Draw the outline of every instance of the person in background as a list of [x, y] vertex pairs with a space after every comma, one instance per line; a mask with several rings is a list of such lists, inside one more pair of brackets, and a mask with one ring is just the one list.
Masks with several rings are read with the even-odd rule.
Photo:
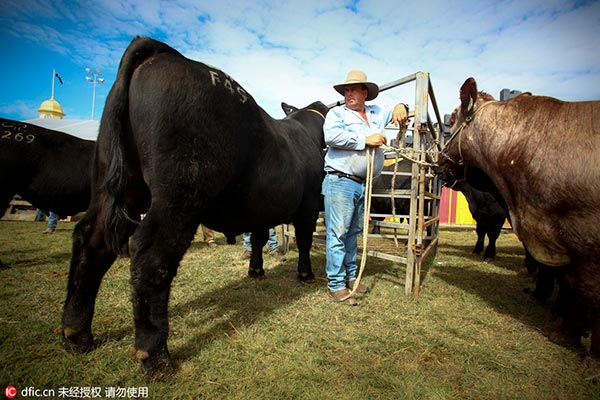
[[201, 226], [203, 235], [203, 241], [211, 248], [216, 248], [217, 244], [214, 239], [214, 231], [211, 229], [202, 224]]
[[[384, 109], [378, 106], [364, 104], [378, 96], [379, 88], [375, 83], [369, 82], [364, 71], [352, 70], [347, 75], [346, 82], [334, 86], [335, 90], [345, 98], [345, 104], [333, 108], [327, 113], [323, 127], [325, 142], [328, 148], [325, 158], [324, 168], [326, 173], [322, 186], [322, 192], [324, 196], [326, 237], [326, 273], [328, 281], [328, 295], [334, 302], [352, 305], [357, 305], [356, 300], [348, 295], [354, 287], [357, 275], [357, 238], [363, 228], [364, 198], [365, 189], [364, 184], [367, 172], [367, 148], [374, 149], [374, 158], [373, 178], [379, 176], [384, 166], [384, 155], [381, 146], [387, 143], [383, 128], [391, 122], [398, 124], [405, 124], [407, 120], [408, 108], [405, 104], [397, 104], [393, 109]], [[366, 285], [359, 284], [355, 292], [364, 293], [370, 291]]]
[[[269, 228], [269, 237], [267, 242], [268, 248], [268, 254], [273, 257], [281, 261], [285, 261], [285, 257], [281, 251], [276, 232], [275, 228]], [[243, 234], [243, 246], [244, 250], [241, 257], [243, 259], [250, 259], [252, 253], [251, 238], [251, 232], [247, 232]]]
[[53, 234], [56, 229], [58, 223], [59, 217], [58, 215], [51, 211], [46, 212], [41, 210], [38, 210], [35, 220], [37, 221], [41, 221], [43, 217], [43, 213], [48, 215], [47, 227], [43, 232], [43, 234]]

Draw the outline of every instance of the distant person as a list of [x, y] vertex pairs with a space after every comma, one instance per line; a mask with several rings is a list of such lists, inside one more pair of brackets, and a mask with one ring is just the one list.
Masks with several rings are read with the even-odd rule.
[[46, 211], [38, 210], [37, 215], [36, 213], [35, 221], [41, 221], [43, 218], [44, 213], [48, 216], [47, 225], [46, 229], [43, 232], [43, 234], [53, 234], [56, 229], [58, 223], [59, 217], [59, 216], [51, 211]]
[[211, 229], [203, 225], [201, 225], [203, 236], [203, 241], [211, 248], [216, 248], [217, 244], [214, 239], [214, 231]]
[[[285, 261], [285, 255], [281, 252], [279, 243], [275, 228], [269, 228], [269, 237], [267, 242], [268, 248], [268, 254], [273, 257], [281, 261]], [[243, 259], [249, 259], [252, 254], [251, 237], [251, 233], [247, 232], [243, 234], [243, 246], [244, 250], [241, 257]]]

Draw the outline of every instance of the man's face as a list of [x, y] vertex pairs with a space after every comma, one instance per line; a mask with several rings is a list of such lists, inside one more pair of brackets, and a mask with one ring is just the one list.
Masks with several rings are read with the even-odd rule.
[[365, 106], [365, 102], [368, 94], [368, 90], [361, 84], [353, 84], [345, 87], [345, 101], [348, 108], [355, 111], [359, 111], [363, 110]]

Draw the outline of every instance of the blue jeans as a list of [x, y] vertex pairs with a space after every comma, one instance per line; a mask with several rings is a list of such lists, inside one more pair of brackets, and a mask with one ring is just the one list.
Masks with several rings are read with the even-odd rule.
[[59, 216], [51, 211], [49, 211], [48, 216], [48, 220], [47, 229], [51, 230], [55, 230], [56, 229], [59, 217]]
[[[278, 238], [276, 232], [274, 228], [269, 228], [269, 237], [267, 242], [268, 248], [268, 252], [271, 253], [279, 249], [279, 245]], [[243, 233], [243, 246], [244, 250], [252, 251], [251, 242], [251, 232]]]
[[364, 206], [364, 186], [352, 180], [329, 174], [325, 178], [322, 185], [322, 193], [324, 197], [324, 203], [326, 234], [326, 272], [328, 280], [328, 288], [332, 293], [346, 288], [346, 281], [355, 280], [357, 275], [357, 239], [363, 228]]

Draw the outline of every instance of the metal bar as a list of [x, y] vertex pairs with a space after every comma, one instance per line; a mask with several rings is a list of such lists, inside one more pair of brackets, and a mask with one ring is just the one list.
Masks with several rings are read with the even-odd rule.
[[425, 222], [424, 225], [425, 228], [430, 226], [439, 221], [441, 217], [437, 216]]
[[380, 92], [382, 92], [396, 87], [413, 81], [415, 80], [417, 75], [422, 72], [417, 72], [399, 79], [395, 81], [385, 84], [380, 87]]
[[[403, 257], [380, 252], [372, 250], [368, 250], [366, 254], [369, 256], [371, 256], [383, 259], [394, 262], [400, 263], [407, 264], [407, 258]], [[363, 252], [363, 248], [359, 248], [358, 251]]]
[[[428, 91], [430, 99], [432, 104], [432, 108], [436, 117], [438, 124], [439, 127], [443, 126], [443, 120], [440, 115], [438, 106], [436, 98], [434, 93], [433, 86], [431, 80], [431, 78], [429, 78]], [[442, 131], [441, 127], [439, 131]]]
[[437, 237], [432, 240], [423, 252], [421, 256], [421, 260], [424, 261], [429, 255], [432, 249], [437, 245], [439, 238]]
[[436, 200], [440, 200], [441, 198], [441, 196], [430, 192], [425, 192], [425, 196], [431, 199]]

